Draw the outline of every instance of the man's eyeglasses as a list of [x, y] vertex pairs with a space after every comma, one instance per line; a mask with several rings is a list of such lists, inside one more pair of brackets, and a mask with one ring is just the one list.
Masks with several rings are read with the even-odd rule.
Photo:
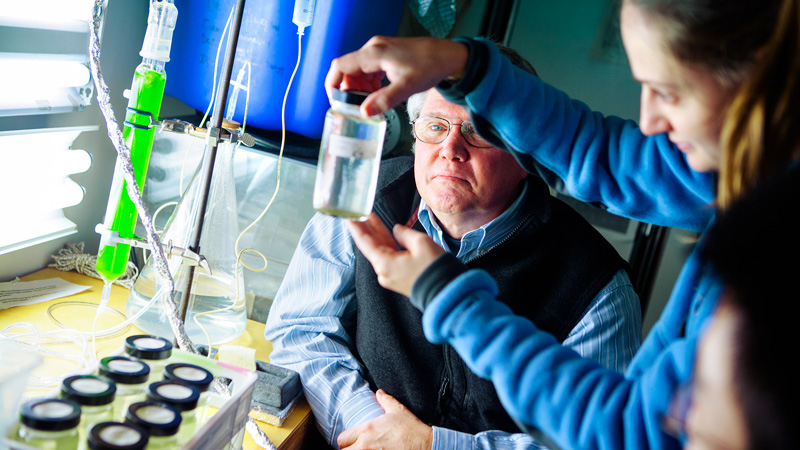
[[[448, 119], [432, 116], [420, 117], [411, 122], [414, 137], [425, 143], [432, 144], [437, 144], [443, 142], [448, 136], [453, 125]], [[475, 130], [471, 122], [465, 121], [455, 125], [460, 128], [461, 133], [467, 143], [473, 147], [482, 148], [489, 148], [494, 146], [479, 135]]]

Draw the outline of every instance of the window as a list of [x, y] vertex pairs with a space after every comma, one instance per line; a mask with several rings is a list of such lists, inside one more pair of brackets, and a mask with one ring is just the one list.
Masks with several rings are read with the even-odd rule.
[[[90, 21], [94, 0], [0, 0], [0, 118], [10, 118], [11, 127], [0, 124], [0, 209], [4, 218], [0, 222], [0, 255], [76, 232], [76, 226], [64, 216], [63, 209], [81, 203], [85, 190], [68, 176], [86, 171], [91, 166], [91, 156], [85, 150], [71, 150], [72, 143], [82, 132], [99, 130], [97, 126], [47, 128], [50, 120], [40, 117], [47, 115], [82, 111], [91, 103], [93, 88], [89, 67]], [[11, 120], [14, 116], [40, 116], [37, 120]], [[28, 124], [44, 128], [18, 129], [20, 123]]]
[[0, 255], [38, 243], [72, 234], [77, 230], [75, 224], [65, 218], [61, 209], [79, 204], [84, 198], [84, 189], [69, 178], [70, 174], [86, 172], [91, 164], [91, 155], [83, 150], [70, 150], [71, 145], [81, 132], [98, 130], [97, 126], [0, 132], [0, 209], [8, 219], [0, 222]]

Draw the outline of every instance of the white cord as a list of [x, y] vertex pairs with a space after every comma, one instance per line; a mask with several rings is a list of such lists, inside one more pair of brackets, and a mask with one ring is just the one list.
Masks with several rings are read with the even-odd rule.
[[[278, 194], [280, 187], [281, 175], [281, 166], [285, 143], [286, 136], [285, 113], [286, 105], [291, 86], [300, 64], [302, 52], [301, 51], [302, 35], [303, 37], [302, 29], [298, 28], [298, 55], [296, 64], [286, 89], [282, 105], [281, 115], [282, 123], [282, 135], [278, 161], [276, 188], [270, 200], [257, 218], [240, 233], [236, 240], [235, 246], [235, 250], [237, 254], [237, 263], [252, 271], [259, 272], [266, 270], [268, 262], [265, 256], [257, 250], [250, 248], [239, 250], [239, 244], [243, 236], [254, 226], [259, 222], [270, 208]], [[243, 284], [239, 278], [242, 274], [237, 268], [236, 273], [236, 301], [226, 307], [215, 310], [198, 313], [192, 318], [198, 326], [204, 333], [209, 344], [209, 349], [211, 348], [211, 338], [205, 327], [199, 321], [199, 317], [220, 313], [234, 308], [241, 305], [238, 300], [245, 297], [240, 294], [240, 285]], [[245, 263], [242, 259], [243, 254], [248, 251], [256, 254], [261, 257], [264, 262], [263, 268], [254, 268]], [[246, 96], [245, 113], [242, 126], [242, 133], [245, 129], [247, 113], [249, 103], [250, 85], [250, 72], [248, 71], [247, 95]], [[249, 66], [249, 61], [244, 64]], [[209, 357], [211, 353], [209, 350]]]

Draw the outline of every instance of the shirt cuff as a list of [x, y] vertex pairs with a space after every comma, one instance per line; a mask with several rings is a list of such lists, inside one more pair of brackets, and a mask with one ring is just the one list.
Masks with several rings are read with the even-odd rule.
[[457, 450], [470, 449], [474, 447], [473, 442], [474, 437], [473, 435], [449, 429], [433, 426], [432, 441], [432, 445], [431, 450]]
[[460, 261], [457, 257], [450, 253], [444, 253], [438, 257], [425, 269], [412, 286], [411, 293], [409, 300], [416, 308], [423, 312], [441, 290], [453, 280], [468, 270], [468, 267]]

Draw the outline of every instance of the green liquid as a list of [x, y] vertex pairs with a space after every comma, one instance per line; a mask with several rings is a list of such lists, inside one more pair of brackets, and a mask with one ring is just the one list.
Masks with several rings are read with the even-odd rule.
[[[149, 112], [153, 115], [153, 120], [157, 120], [164, 93], [166, 75], [143, 63], [136, 68], [130, 93], [129, 107]], [[121, 238], [134, 238], [134, 231], [137, 218], [137, 210], [127, 194], [127, 185], [121, 173], [116, 173], [112, 184], [106, 218], [111, 210], [115, 212], [113, 222], [108, 228], [119, 233]], [[124, 126], [123, 135], [128, 146], [137, 184], [141, 192], [144, 186], [154, 136], [155, 128], [145, 130]], [[126, 244], [118, 244], [114, 246], [104, 246], [99, 249], [96, 270], [107, 280], [114, 280], [124, 274], [129, 258], [130, 246]], [[148, 116], [127, 111], [126, 121], [139, 125], [148, 126], [151, 120]]]

